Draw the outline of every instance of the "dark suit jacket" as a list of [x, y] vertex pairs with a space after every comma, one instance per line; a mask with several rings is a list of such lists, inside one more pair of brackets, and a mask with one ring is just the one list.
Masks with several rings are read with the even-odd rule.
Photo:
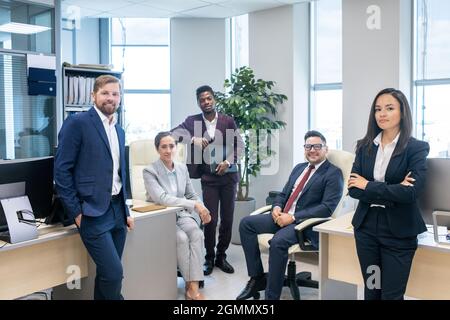
[[[95, 109], [91, 108], [88, 112], [76, 114], [66, 119], [59, 133], [59, 143], [55, 158], [55, 167], [54, 177], [57, 191], [70, 218], [74, 218], [80, 213], [89, 216], [102, 216], [108, 209], [110, 204], [113, 174], [113, 162], [108, 140], [106, 133], [100, 118]], [[125, 135], [122, 128], [116, 124], [120, 153], [120, 177], [123, 185], [122, 189], [124, 212], [129, 215], [128, 208], [124, 205], [127, 197], [125, 185], [126, 181], [125, 152]]]
[[[353, 218], [352, 223], [356, 230], [360, 227], [369, 209], [371, 204], [381, 204], [386, 206], [387, 219], [391, 232], [399, 238], [412, 237], [427, 230], [417, 203], [417, 199], [422, 193], [424, 189], [426, 174], [426, 158], [429, 152], [429, 145], [425, 142], [410, 138], [405, 150], [391, 158], [386, 171], [385, 182], [374, 181], [373, 173], [378, 147], [374, 145], [370, 154], [367, 147], [363, 147], [358, 151], [353, 165], [352, 172], [361, 175], [369, 181], [365, 190], [354, 188], [349, 188], [349, 195], [354, 198], [360, 200]], [[400, 184], [411, 170], [411, 176], [416, 180], [413, 187], [407, 187]]]
[[[193, 115], [186, 118], [184, 122], [172, 130], [175, 136], [179, 138], [179, 141], [188, 145], [188, 152], [187, 165], [189, 172], [190, 178], [201, 178], [203, 182], [212, 182], [224, 179], [230, 179], [236, 184], [239, 180], [238, 172], [228, 173], [223, 176], [216, 175], [210, 172], [210, 163], [214, 162], [218, 163], [227, 160], [232, 164], [236, 164], [243, 148], [243, 142], [237, 130], [236, 124], [233, 118], [224, 114], [218, 113], [218, 117], [215, 136], [213, 140], [209, 137], [202, 114]], [[204, 137], [210, 141], [210, 145], [204, 150], [191, 143], [192, 137]], [[209, 157], [213, 152], [213, 158]]]
[[[326, 160], [312, 176], [304, 187], [296, 205], [295, 214], [295, 224], [299, 224], [302, 220], [310, 218], [323, 218], [331, 216], [338, 204], [341, 198], [343, 190], [343, 178], [341, 170]], [[288, 200], [295, 182], [309, 163], [305, 162], [297, 165], [292, 171], [287, 182], [282, 191], [274, 200], [273, 207], [277, 206], [283, 209]]]

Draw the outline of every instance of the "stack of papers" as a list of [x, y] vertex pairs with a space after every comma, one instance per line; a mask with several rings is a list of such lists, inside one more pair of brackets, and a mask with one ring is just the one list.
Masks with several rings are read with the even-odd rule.
[[437, 235], [438, 236], [434, 235], [434, 230], [433, 225], [426, 224], [426, 228], [427, 226], [427, 231], [423, 233], [418, 236], [419, 239], [427, 237], [425, 236], [430, 233], [433, 234], [433, 238], [435, 242], [441, 244], [450, 245], [450, 239], [447, 238], [449, 234], [449, 231], [446, 226], [437, 226]]
[[[443, 236], [445, 237], [448, 233], [447, 227], [445, 226], [438, 226], [438, 234], [439, 236]], [[433, 225], [428, 225], [427, 223], [426, 228], [427, 226], [427, 231], [433, 233], [434, 235], [434, 232]]]
[[88, 106], [92, 106], [93, 103], [91, 93], [93, 89], [95, 81], [95, 77], [69, 76], [66, 75], [64, 78], [64, 99], [65, 105], [76, 106], [81, 106], [79, 107]]

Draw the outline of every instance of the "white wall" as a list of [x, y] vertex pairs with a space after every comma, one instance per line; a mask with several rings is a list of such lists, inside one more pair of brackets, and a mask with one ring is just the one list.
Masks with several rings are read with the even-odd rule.
[[74, 59], [75, 59], [73, 52], [74, 43], [73, 42], [73, 31], [71, 30], [61, 30], [61, 61], [63, 62], [74, 63]]
[[293, 165], [304, 161], [304, 151], [303, 147], [304, 141], [303, 137], [308, 129], [309, 117], [310, 83], [310, 32], [309, 3], [301, 3], [293, 6], [294, 23], [293, 24], [293, 88], [293, 144], [289, 145], [289, 141], [286, 142], [288, 148], [293, 146]]
[[[408, 97], [410, 93], [411, 80], [411, 1], [407, 0], [345, 0], [342, 7], [343, 15], [343, 150], [353, 151], [357, 140], [363, 137], [366, 131], [369, 112], [373, 98], [382, 88], [391, 87], [401, 89]], [[366, 11], [370, 5], [380, 6], [381, 29], [369, 30], [366, 26], [366, 21], [370, 16]]]
[[285, 6], [273, 9], [256, 12], [249, 15], [249, 66], [254, 69], [256, 77], [276, 81], [275, 91], [287, 95], [288, 99], [279, 109], [279, 119], [287, 123], [286, 128], [280, 132], [280, 148], [277, 152], [279, 156], [279, 167], [277, 172], [271, 175], [262, 175], [252, 180], [250, 190], [250, 195], [255, 198], [257, 207], [264, 205], [269, 191], [280, 191], [284, 185], [294, 165], [299, 161], [303, 161], [302, 152], [303, 136], [307, 128], [308, 75], [307, 66], [308, 57], [307, 32], [308, 24], [307, 3], [294, 6]]
[[193, 19], [177, 18], [171, 20], [170, 50], [171, 58], [171, 126], [174, 127], [183, 121], [189, 115], [196, 114], [201, 112], [197, 105], [195, 91], [200, 86], [206, 84], [211, 86], [214, 90], [223, 91], [223, 85], [225, 77], [225, 19]]
[[[178, 125], [189, 115], [197, 114], [201, 112], [197, 104], [195, 91], [200, 86], [205, 84], [210, 85], [215, 91], [223, 91], [223, 85], [225, 77], [225, 19], [190, 19], [178, 18], [176, 19], [171, 19], [170, 32], [171, 77], [171, 127]], [[201, 196], [201, 189], [200, 180], [196, 178], [193, 183], [195, 189]]]
[[[80, 22], [80, 28], [71, 30], [72, 32], [68, 31], [62, 30], [61, 34], [62, 54], [63, 62], [68, 62], [74, 64], [96, 64], [100, 63], [100, 40], [101, 42], [99, 31], [99, 19], [95, 18], [82, 18]], [[73, 55], [73, 31], [75, 34], [75, 56]], [[62, 27], [67, 27], [66, 22], [62, 22]], [[71, 27], [71, 22], [67, 24]]]
[[81, 28], [76, 30], [76, 63], [78, 64], [82, 63], [87, 64], [98, 64], [100, 60], [99, 47], [100, 49], [99, 26], [99, 19], [95, 18], [82, 18], [80, 24]]

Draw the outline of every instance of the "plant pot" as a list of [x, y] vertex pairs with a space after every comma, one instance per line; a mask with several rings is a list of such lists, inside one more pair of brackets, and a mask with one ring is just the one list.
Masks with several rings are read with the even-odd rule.
[[256, 203], [255, 199], [251, 198], [248, 199], [250, 200], [244, 201], [236, 201], [235, 204], [233, 223], [231, 243], [239, 245], [241, 244], [240, 239], [239, 230], [239, 226], [240, 222], [243, 217], [247, 216], [255, 210]]

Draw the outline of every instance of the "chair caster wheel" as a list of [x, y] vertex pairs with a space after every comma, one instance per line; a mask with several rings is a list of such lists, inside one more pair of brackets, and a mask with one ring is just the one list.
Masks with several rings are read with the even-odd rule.
[[259, 300], [260, 298], [260, 294], [261, 293], [257, 292], [253, 295], [253, 299], [255, 300]]

